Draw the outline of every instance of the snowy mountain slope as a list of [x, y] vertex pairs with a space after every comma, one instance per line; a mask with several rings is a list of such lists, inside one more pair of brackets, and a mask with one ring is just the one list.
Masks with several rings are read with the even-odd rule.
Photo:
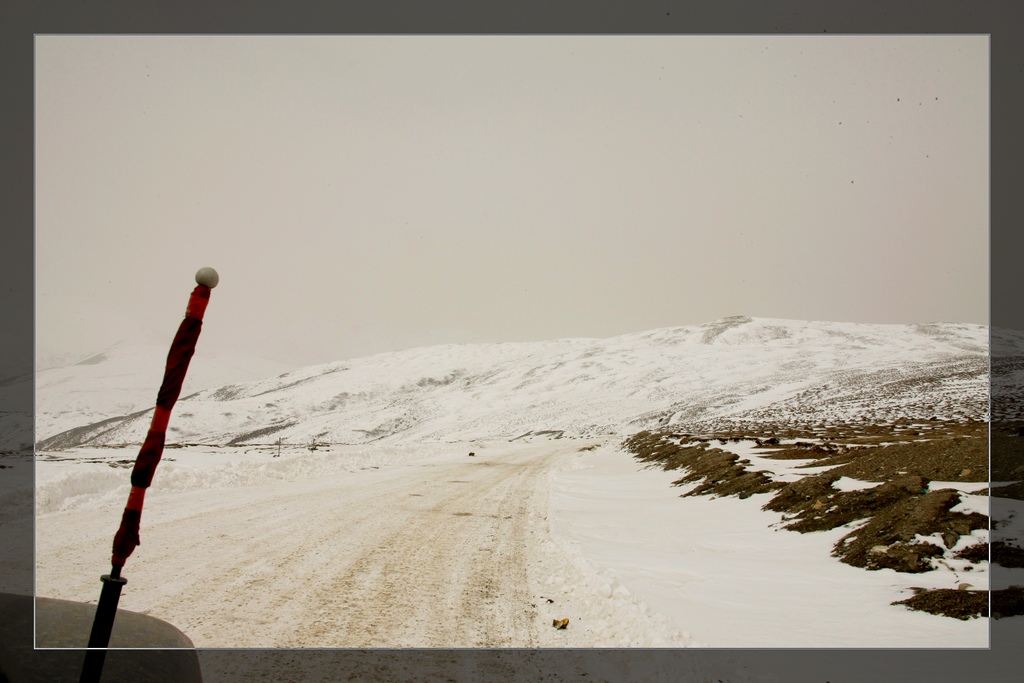
[[[565, 339], [542, 342], [432, 346], [309, 367], [261, 380], [235, 383], [190, 393], [186, 386], [170, 423], [168, 441], [217, 444], [328, 441], [349, 443], [514, 438], [542, 430], [571, 435], [624, 434], [655, 425], [699, 425], [714, 422], [781, 422], [811, 424], [841, 420], [890, 421], [897, 418], [988, 419], [988, 327], [954, 323], [883, 325], [731, 317], [700, 325], [660, 329], [605, 339]], [[43, 448], [141, 442], [148, 426], [148, 410], [94, 425], [93, 412], [76, 422], [54, 419], [52, 431], [40, 433]], [[39, 387], [40, 404], [51, 405], [50, 392], [61, 390], [56, 382]], [[139, 375], [159, 373], [163, 365], [139, 367]], [[1015, 336], [1003, 345], [1024, 350], [1024, 341]], [[197, 358], [188, 372], [202, 373], [203, 362]]]
[[[152, 408], [161, 382], [168, 351], [168, 344], [144, 343], [129, 339], [81, 357], [66, 358], [64, 364], [37, 370], [35, 377], [36, 412], [35, 416], [37, 439], [66, 429], [68, 424], [82, 425], [95, 423]], [[233, 382], [253, 380], [286, 370], [288, 366], [274, 361], [242, 354], [204, 354], [200, 349], [192, 361], [183, 386], [183, 394]], [[33, 377], [25, 377], [0, 388], [0, 403], [4, 394], [24, 390], [19, 384], [33, 382]]]

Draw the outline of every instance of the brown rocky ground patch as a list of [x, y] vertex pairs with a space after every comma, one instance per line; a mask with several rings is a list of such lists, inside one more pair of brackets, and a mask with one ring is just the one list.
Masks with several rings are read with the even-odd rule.
[[989, 616], [989, 601], [991, 601], [991, 616], [995, 619], [1024, 614], [1024, 587], [1012, 586], [1005, 589], [990, 591], [943, 589], [927, 590], [919, 588], [913, 597], [905, 600], [893, 602], [893, 605], [903, 604], [909, 608], [938, 615], [958, 618], [964, 620], [980, 616]]
[[948, 589], [925, 590], [919, 589], [913, 597], [890, 604], [897, 605], [902, 604], [912, 609], [965, 620], [980, 616], [988, 616], [989, 595], [987, 591], [979, 591]]

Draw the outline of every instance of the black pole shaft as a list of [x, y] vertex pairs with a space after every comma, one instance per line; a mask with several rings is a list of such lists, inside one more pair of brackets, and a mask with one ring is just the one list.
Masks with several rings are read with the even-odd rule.
[[106, 653], [106, 649], [95, 649], [93, 650], [87, 650], [79, 683], [99, 683], [103, 668]]
[[122, 588], [128, 581], [119, 575], [119, 567], [115, 566], [110, 574], [100, 577], [103, 584], [88, 644], [84, 663], [79, 683], [97, 683], [100, 679], [121, 592]]

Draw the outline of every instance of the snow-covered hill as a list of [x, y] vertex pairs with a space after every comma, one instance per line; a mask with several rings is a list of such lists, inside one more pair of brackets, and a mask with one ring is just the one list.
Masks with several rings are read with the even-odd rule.
[[[0, 410], [24, 409], [23, 395], [31, 395], [33, 379], [35, 384], [35, 427], [38, 440], [75, 426], [120, 418], [127, 414], [151, 409], [154, 404], [166, 361], [169, 343], [162, 344], [130, 338], [88, 354], [58, 355], [40, 349], [37, 353], [37, 370], [34, 375], [12, 378], [0, 384]], [[234, 382], [254, 380], [285, 371], [288, 367], [278, 362], [242, 354], [206, 354], [200, 349], [191, 363], [182, 392], [193, 392]], [[14, 434], [20, 429], [13, 413], [6, 416]]]
[[[168, 429], [168, 442], [218, 444], [328, 441], [345, 443], [511, 439], [534, 433], [576, 435], [626, 434], [661, 424], [688, 427], [727, 423], [819, 424], [840, 421], [889, 422], [899, 418], [988, 419], [989, 332], [986, 326], [954, 323], [887, 325], [731, 317], [700, 325], [666, 328], [605, 339], [565, 339], [541, 342], [432, 346], [303, 368], [264, 379], [183, 391]], [[66, 374], [44, 377], [37, 388], [42, 429], [37, 432], [43, 448], [142, 442], [163, 363], [126, 355], [116, 378], [102, 362], [65, 368]], [[1024, 356], [1024, 339], [1009, 334], [1001, 346]], [[126, 391], [147, 384], [143, 407], [129, 400]], [[206, 370], [197, 356], [189, 370], [189, 380], [198, 380]]]

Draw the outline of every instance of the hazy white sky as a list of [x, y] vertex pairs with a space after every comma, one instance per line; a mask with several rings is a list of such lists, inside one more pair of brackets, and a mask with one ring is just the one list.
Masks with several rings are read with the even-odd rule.
[[303, 365], [433, 343], [599, 337], [738, 315], [859, 322], [988, 322], [989, 40], [984, 36], [634, 36], [420, 36], [41, 36], [36, 38], [36, 277], [37, 345], [60, 353], [103, 343], [133, 324], [153, 330], [169, 344], [200, 266], [215, 266], [222, 278], [209, 307], [200, 346], [207, 352], [236, 351]]

